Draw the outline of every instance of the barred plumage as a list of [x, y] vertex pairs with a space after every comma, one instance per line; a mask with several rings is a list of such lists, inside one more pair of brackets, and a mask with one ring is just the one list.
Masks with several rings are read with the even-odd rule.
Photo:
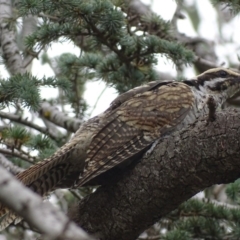
[[[227, 69], [217, 68], [208, 71], [191, 80], [187, 80], [183, 82], [167, 81], [156, 81], [134, 89], [127, 92], [116, 98], [108, 109], [103, 113], [91, 119], [82, 125], [71, 140], [56, 152], [54, 155], [42, 162], [38, 163], [16, 176], [23, 183], [42, 196], [57, 188], [67, 188], [75, 186], [79, 187], [87, 184], [98, 176], [131, 158], [141, 152], [149, 148], [154, 141], [172, 132], [183, 128], [194, 122], [200, 116], [208, 113], [209, 99], [214, 102], [216, 108], [229, 98], [239, 91], [240, 79], [240, 74]], [[0, 204], [0, 217], [4, 217], [0, 225], [0, 229], [4, 228], [16, 218], [16, 215]]]

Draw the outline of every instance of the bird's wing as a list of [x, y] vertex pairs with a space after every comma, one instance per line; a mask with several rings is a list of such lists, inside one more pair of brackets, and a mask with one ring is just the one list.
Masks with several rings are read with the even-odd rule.
[[87, 151], [87, 158], [85, 162], [85, 169], [78, 183], [78, 186], [83, 185], [107, 170], [134, 156], [149, 146], [157, 139], [168, 132], [173, 130], [186, 116], [194, 103], [194, 97], [190, 87], [185, 84], [177, 82], [172, 82], [170, 83], [157, 85], [141, 93], [136, 94], [129, 99], [124, 101], [121, 105], [114, 110], [107, 113], [102, 121], [106, 123], [98, 132], [93, 139]]

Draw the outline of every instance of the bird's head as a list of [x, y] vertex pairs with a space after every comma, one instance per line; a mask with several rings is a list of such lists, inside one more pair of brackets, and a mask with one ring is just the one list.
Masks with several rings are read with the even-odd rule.
[[219, 68], [215, 68], [207, 71], [197, 76], [197, 80], [199, 84], [199, 86], [203, 86], [208, 93], [213, 94], [222, 94], [226, 95], [227, 98], [229, 98], [236, 94], [236, 93], [240, 91], [240, 73], [234, 71], [229, 69]]
[[213, 68], [197, 76], [196, 78], [189, 81], [185, 81], [190, 85], [194, 86], [199, 90], [203, 91], [211, 95], [220, 95], [226, 99], [233, 97], [236, 93], [240, 92], [240, 73], [237, 72], [229, 69], [221, 68]]

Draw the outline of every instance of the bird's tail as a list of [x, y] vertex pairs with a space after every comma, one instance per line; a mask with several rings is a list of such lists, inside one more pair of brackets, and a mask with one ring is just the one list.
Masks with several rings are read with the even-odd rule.
[[[71, 166], [67, 160], [71, 155], [71, 150], [77, 145], [72, 142], [66, 144], [61, 148], [53, 155], [49, 158], [36, 164], [32, 166], [26, 170], [20, 173], [15, 176], [16, 178], [35, 192], [42, 196], [43, 196], [52, 191], [59, 182], [69, 173]], [[0, 204], [0, 232], [4, 229], [14, 221], [20, 218], [16, 214], [4, 206], [5, 205]]]

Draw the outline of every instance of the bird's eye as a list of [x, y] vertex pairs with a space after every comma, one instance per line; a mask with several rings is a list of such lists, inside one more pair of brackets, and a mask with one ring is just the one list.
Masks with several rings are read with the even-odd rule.
[[222, 70], [220, 71], [219, 72], [219, 76], [223, 78], [227, 77], [228, 73], [226, 71]]

